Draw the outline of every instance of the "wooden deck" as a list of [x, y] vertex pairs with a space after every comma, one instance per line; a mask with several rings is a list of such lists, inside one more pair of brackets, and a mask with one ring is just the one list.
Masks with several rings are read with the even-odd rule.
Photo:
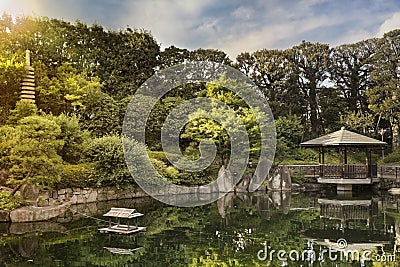
[[[288, 165], [290, 170], [296, 170], [301, 172], [305, 177], [314, 178], [320, 183], [327, 184], [338, 184], [349, 185], [354, 184], [367, 185], [377, 183], [379, 183], [381, 176], [378, 176], [378, 169], [377, 165], [373, 165], [349, 164], [320, 164], [318, 165]], [[400, 177], [400, 169], [399, 171], [399, 179]], [[381, 170], [381, 166], [379, 169]]]
[[369, 185], [380, 182], [379, 178], [371, 178], [359, 179], [339, 178], [328, 178], [322, 177], [317, 179], [318, 183], [325, 184], [331, 184], [350, 185]]
[[109, 227], [99, 229], [100, 233], [109, 233], [124, 234], [126, 235], [135, 233], [146, 230], [146, 227], [140, 227], [125, 225], [117, 225]]

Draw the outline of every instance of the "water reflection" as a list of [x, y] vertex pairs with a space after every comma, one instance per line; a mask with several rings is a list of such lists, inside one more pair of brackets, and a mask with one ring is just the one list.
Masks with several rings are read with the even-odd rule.
[[[369, 250], [378, 255], [396, 255], [400, 242], [400, 221], [399, 198], [379, 193], [366, 193], [349, 196], [341, 196], [325, 194], [294, 194], [279, 191], [250, 194], [242, 194], [229, 193], [214, 203], [202, 207], [182, 208], [168, 206], [149, 198], [116, 202], [93, 203], [89, 205], [74, 206], [67, 215], [49, 222], [26, 224], [0, 224], [0, 262], [21, 265], [28, 262], [44, 266], [111, 266], [178, 266], [229, 265], [254, 266], [258, 265], [283, 266], [324, 266], [372, 266], [372, 261], [357, 260], [352, 263], [348, 260], [334, 260], [318, 258], [318, 253], [325, 249], [338, 249], [338, 240], [345, 239], [348, 249]], [[111, 207], [135, 208], [144, 212], [143, 225], [147, 227], [147, 232], [131, 236], [100, 234], [97, 230], [107, 224], [100, 216]], [[293, 262], [278, 259], [276, 254], [263, 261], [257, 258], [257, 253], [265, 247], [272, 250], [296, 251], [313, 250], [318, 252], [314, 258], [310, 257]], [[380, 266], [394, 266], [390, 261]]]

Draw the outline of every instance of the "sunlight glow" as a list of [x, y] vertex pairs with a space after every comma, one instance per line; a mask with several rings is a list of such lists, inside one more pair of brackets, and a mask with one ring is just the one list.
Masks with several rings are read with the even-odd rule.
[[0, 16], [4, 13], [6, 13], [15, 17], [21, 15], [27, 15], [32, 14], [33, 10], [34, 2], [36, 1], [31, 1], [11, 0], [0, 0]]

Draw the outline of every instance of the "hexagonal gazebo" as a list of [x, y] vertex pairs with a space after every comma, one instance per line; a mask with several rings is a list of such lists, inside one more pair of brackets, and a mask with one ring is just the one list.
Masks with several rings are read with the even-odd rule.
[[[371, 152], [372, 148], [381, 148], [387, 145], [386, 143], [369, 137], [346, 130], [343, 126], [340, 130], [299, 144], [302, 147], [311, 147], [319, 149], [319, 175], [318, 182], [325, 184], [336, 184], [339, 191], [344, 190], [352, 190], [352, 184], [369, 184], [378, 183], [379, 179], [377, 176], [377, 165], [371, 163]], [[348, 164], [347, 157], [348, 148], [358, 148], [365, 149], [365, 164]], [[339, 149], [341, 161], [339, 164], [325, 164], [325, 149], [335, 147]]]

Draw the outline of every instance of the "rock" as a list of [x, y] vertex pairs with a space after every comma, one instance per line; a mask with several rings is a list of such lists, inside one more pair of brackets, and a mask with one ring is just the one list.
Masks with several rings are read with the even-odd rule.
[[253, 192], [260, 188], [262, 184], [265, 180], [267, 177], [272, 165], [272, 162], [269, 160], [264, 160], [259, 162], [252, 178], [248, 187], [248, 191], [251, 192]]
[[1, 169], [0, 172], [0, 185], [3, 185], [1, 186], [5, 185], [7, 181], [9, 176], [9, 172], [7, 170], [3, 169]]
[[39, 232], [56, 232], [63, 233], [67, 232], [67, 229], [63, 226], [57, 223], [47, 221], [45, 222], [35, 222], [17, 223], [13, 223], [11, 224], [9, 229], [10, 233], [19, 235], [23, 234]]
[[98, 194], [96, 190], [92, 190], [88, 195], [87, 199], [86, 200], [87, 203], [96, 202], [97, 200]]
[[31, 185], [27, 184], [29, 185], [22, 185], [20, 189], [20, 191], [21, 197], [22, 197], [26, 200], [31, 203], [36, 203], [38, 197], [40, 192], [39, 187], [36, 185]]
[[58, 195], [63, 195], [67, 192], [66, 191], [65, 189], [61, 189], [59, 190], [58, 191]]
[[74, 194], [70, 199], [70, 200], [73, 205], [78, 204], [78, 197], [79, 195], [78, 194]]
[[97, 200], [100, 201], [104, 201], [108, 200], [107, 195], [107, 193], [99, 189], [98, 191], [98, 195]]
[[248, 187], [251, 181], [252, 176], [251, 174], [247, 174], [242, 178], [236, 186], [236, 191], [239, 192], [248, 192]]
[[7, 222], [11, 220], [10, 217], [10, 212], [2, 210], [0, 210], [0, 222]]
[[230, 213], [231, 210], [233, 206], [234, 194], [233, 192], [230, 192], [223, 197], [218, 199], [217, 202], [218, 211], [222, 218], [226, 218]]
[[218, 178], [217, 182], [218, 186], [218, 192], [229, 192], [233, 191], [234, 187], [232, 174], [231, 173], [229, 169], [227, 169], [223, 166], [222, 166], [219, 171], [218, 174]]
[[268, 189], [271, 190], [291, 191], [291, 179], [290, 172], [287, 166], [281, 166], [283, 167], [277, 169], [274, 173], [272, 178], [269, 182], [268, 185]]
[[14, 210], [10, 212], [10, 217], [12, 222], [25, 222], [44, 221], [58, 216], [65, 213], [68, 209], [72, 202], [69, 202], [64, 204], [56, 206], [39, 207], [33, 206], [22, 207]]
[[305, 187], [301, 185], [296, 183], [292, 183], [292, 191], [300, 192], [304, 192], [305, 191]]
[[316, 183], [307, 183], [303, 184], [303, 185], [305, 189], [305, 191], [319, 191], [323, 189], [324, 187], [324, 185]]

